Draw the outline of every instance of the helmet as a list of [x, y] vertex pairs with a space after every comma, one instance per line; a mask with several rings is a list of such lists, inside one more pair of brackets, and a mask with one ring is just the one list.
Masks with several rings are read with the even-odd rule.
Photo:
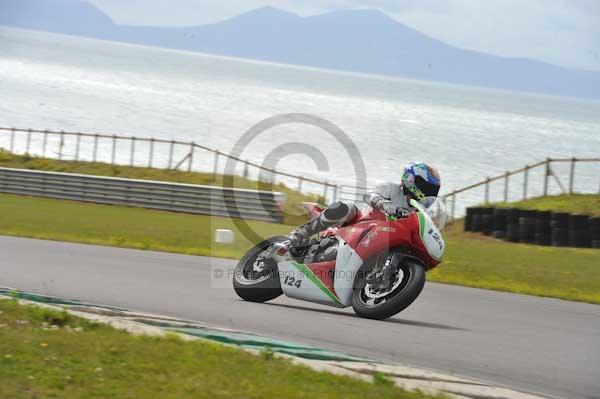
[[420, 200], [426, 197], [437, 197], [440, 189], [441, 183], [439, 172], [431, 166], [423, 162], [414, 162], [405, 166], [403, 175], [402, 176], [402, 183], [406, 194], [410, 194], [415, 199]]

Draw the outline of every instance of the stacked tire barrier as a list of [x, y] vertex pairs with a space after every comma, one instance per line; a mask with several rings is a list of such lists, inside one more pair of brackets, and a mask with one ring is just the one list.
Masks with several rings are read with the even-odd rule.
[[577, 247], [586, 248], [600, 248], [600, 217], [592, 217], [587, 215], [573, 214], [558, 212], [527, 210], [511, 208], [477, 207], [467, 208], [464, 227], [465, 231], [475, 232], [512, 242], [526, 243], [549, 246]]

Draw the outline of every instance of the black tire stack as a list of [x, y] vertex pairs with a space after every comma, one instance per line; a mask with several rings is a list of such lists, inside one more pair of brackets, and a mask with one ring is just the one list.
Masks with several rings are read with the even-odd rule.
[[589, 219], [590, 230], [591, 236], [591, 243], [590, 243], [592, 248], [600, 248], [600, 217], [593, 217]]
[[473, 223], [474, 207], [466, 208], [466, 212], [464, 224], [464, 231], [471, 232], [469, 231], [474, 231], [473, 228]]
[[526, 243], [534, 243], [535, 235], [536, 215], [537, 211], [525, 210], [521, 210], [519, 218], [519, 242]]
[[534, 243], [538, 245], [542, 245], [547, 246], [552, 244], [552, 240], [551, 219], [552, 212], [548, 211], [541, 211], [537, 213], [537, 217], [535, 223]]
[[507, 234], [507, 223], [508, 209], [500, 208], [494, 208], [493, 211], [493, 236], [498, 239], [502, 239], [506, 238]]
[[471, 231], [477, 232], [481, 232], [483, 224], [482, 223], [482, 209], [484, 209], [480, 207], [476, 207], [472, 209]]
[[519, 219], [521, 211], [518, 209], [507, 209], [507, 230], [506, 239], [511, 242], [519, 242], [520, 235], [519, 232]]
[[482, 208], [481, 211], [481, 219], [483, 235], [490, 236], [493, 234], [494, 222], [494, 208]]
[[551, 216], [551, 242], [552, 246], [569, 246], [569, 214], [562, 212], [553, 212]]
[[541, 245], [600, 248], [600, 217], [591, 217], [587, 215], [570, 214], [563, 212], [537, 211], [511, 208], [472, 207], [467, 209], [465, 221], [465, 231], [478, 232], [511, 242], [517, 242]]
[[574, 247], [581, 247], [585, 248], [590, 246], [589, 221], [589, 216], [585, 215], [575, 215], [571, 214], [569, 218], [569, 246]]

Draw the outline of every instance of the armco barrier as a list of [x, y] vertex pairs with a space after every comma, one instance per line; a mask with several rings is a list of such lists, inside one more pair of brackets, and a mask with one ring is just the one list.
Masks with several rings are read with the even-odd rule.
[[65, 199], [106, 204], [131, 206], [189, 213], [231, 217], [267, 221], [282, 221], [281, 205], [285, 202], [285, 194], [243, 189], [225, 189], [221, 187], [139, 180], [86, 175], [4, 168], [0, 168], [0, 192], [7, 193]]
[[600, 217], [591, 217], [587, 215], [572, 214], [561, 212], [538, 211], [508, 208], [472, 207], [467, 209], [464, 227], [465, 231], [479, 232], [490, 236], [492, 231], [494, 237], [509, 241], [542, 245], [600, 248]]

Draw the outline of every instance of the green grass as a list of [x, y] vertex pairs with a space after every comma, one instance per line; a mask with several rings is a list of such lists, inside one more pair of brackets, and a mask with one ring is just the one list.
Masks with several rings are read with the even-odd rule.
[[65, 313], [37, 307], [20, 305], [15, 300], [0, 300], [0, 397], [13, 399], [28, 398], [160, 398], [164, 399], [207, 398], [396, 398], [416, 399], [432, 397], [416, 392], [407, 392], [389, 384], [375, 384], [347, 377], [318, 372], [272, 356], [257, 356], [237, 349], [200, 341], [185, 341], [174, 335], [163, 337], [133, 336], [105, 325], [92, 323]]
[[[188, 172], [177, 170], [172, 170], [153, 168], [137, 167], [78, 161], [58, 160], [46, 158], [33, 157], [28, 155], [15, 155], [0, 148], [0, 167], [60, 172], [137, 179], [163, 181], [192, 184], [222, 186], [224, 177], [220, 175], [215, 176], [211, 173]], [[284, 211], [284, 224], [299, 224], [306, 220], [306, 212], [301, 205], [302, 201], [313, 202], [323, 202], [322, 198], [316, 195], [305, 195], [289, 188], [283, 182], [273, 186], [272, 190], [281, 192], [286, 195], [287, 201]], [[270, 190], [269, 186], [264, 183], [236, 176], [233, 181], [233, 185], [238, 188]]]
[[[100, 205], [41, 198], [0, 194], [0, 234], [143, 249], [232, 258], [240, 258], [252, 245], [238, 230], [234, 222], [226, 218], [183, 214], [117, 206]], [[457, 222], [447, 228], [445, 235], [447, 250], [445, 261], [428, 276], [429, 280], [453, 284], [594, 303], [600, 304], [600, 251], [592, 249], [555, 248], [505, 242], [473, 233], [463, 233], [462, 223]], [[288, 233], [295, 227], [261, 222], [250, 222], [250, 227], [263, 238]], [[236, 233], [236, 244], [231, 246], [213, 244], [212, 240], [215, 228], [230, 228]]]
[[[34, 197], [0, 194], [0, 234], [53, 240], [85, 243], [141, 249], [230, 258], [239, 258], [255, 243], [251, 243], [239, 231], [233, 219], [201, 215], [194, 215], [129, 207], [94, 204]], [[257, 234], [264, 239], [275, 235], [288, 234], [294, 227], [250, 220], [249, 227]], [[236, 240], [233, 246], [213, 243], [215, 229], [230, 229], [234, 231]]]
[[577, 214], [587, 214], [596, 216], [600, 216], [600, 194], [563, 194], [565, 195], [550, 196], [534, 198], [512, 203], [503, 203], [493, 204], [496, 206], [535, 210], [548, 211], [565, 212]]
[[600, 250], [592, 249], [561, 248], [509, 243], [475, 233], [462, 232], [463, 226], [462, 221], [458, 221], [446, 229], [444, 233], [447, 245], [447, 250], [444, 261], [438, 268], [428, 274], [428, 280], [465, 286], [564, 299], [600, 304]]

